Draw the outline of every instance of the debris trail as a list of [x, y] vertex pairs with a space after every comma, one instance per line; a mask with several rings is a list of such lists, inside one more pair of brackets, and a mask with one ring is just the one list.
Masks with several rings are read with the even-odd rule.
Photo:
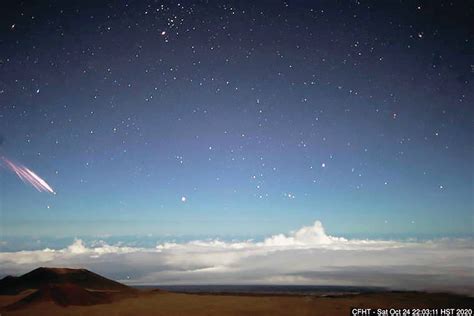
[[24, 166], [19, 164], [16, 164], [5, 157], [0, 157], [1, 161], [3, 161], [6, 168], [10, 170], [16, 174], [23, 182], [31, 185], [37, 190], [41, 192], [48, 192], [53, 194], [57, 194], [50, 185], [44, 180], [31, 170]]

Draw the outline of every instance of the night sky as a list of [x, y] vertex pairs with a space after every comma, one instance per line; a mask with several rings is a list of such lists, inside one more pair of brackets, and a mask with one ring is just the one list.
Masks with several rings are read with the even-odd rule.
[[143, 235], [256, 236], [290, 230], [320, 219], [330, 233], [369, 235], [399, 234], [416, 235], [473, 234], [474, 32], [472, 26], [474, 6], [471, 1], [234, 1], [179, 1], [2, 1], [0, 15], [0, 155], [34, 171], [52, 187], [57, 194], [36, 191], [3, 166], [0, 170], [1, 188], [1, 235]]

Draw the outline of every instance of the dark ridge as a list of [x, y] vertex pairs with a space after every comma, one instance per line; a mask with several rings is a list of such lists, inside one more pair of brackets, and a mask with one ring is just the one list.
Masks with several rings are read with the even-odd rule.
[[29, 289], [39, 289], [51, 285], [61, 285], [63, 284], [74, 285], [84, 289], [120, 292], [130, 292], [135, 290], [132, 288], [112, 280], [106, 278], [85, 269], [53, 268], [40, 267], [19, 277], [8, 276], [0, 280], [0, 295], [15, 295]]
[[112, 303], [112, 298], [110, 292], [90, 291], [73, 284], [48, 284], [50, 285], [43, 286], [34, 292], [7, 307], [6, 310], [14, 310], [21, 309], [25, 307], [43, 302], [53, 302], [58, 305], [62, 306], [77, 305], [82, 306]]

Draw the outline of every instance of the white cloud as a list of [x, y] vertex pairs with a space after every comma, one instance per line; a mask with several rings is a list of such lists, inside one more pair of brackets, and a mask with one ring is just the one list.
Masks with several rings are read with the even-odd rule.
[[314, 246], [331, 244], [339, 242], [344, 242], [348, 241], [342, 238], [337, 238], [330, 236], [328, 236], [325, 232], [321, 222], [316, 221], [313, 226], [303, 227], [294, 233], [289, 236], [286, 236], [282, 234], [276, 235], [266, 239], [265, 238], [264, 245], [269, 246]]
[[0, 252], [0, 264], [5, 273], [15, 274], [23, 273], [40, 265], [53, 266], [84, 267], [113, 278], [135, 284], [188, 284], [192, 283], [211, 284], [298, 284], [384, 286], [399, 289], [424, 290], [446, 290], [474, 294], [474, 249], [472, 240], [444, 239], [421, 242], [365, 240], [349, 239], [327, 235], [321, 223], [317, 221], [311, 226], [304, 227], [288, 235], [280, 234], [269, 237], [260, 242], [251, 241], [227, 242], [219, 240], [195, 241], [184, 243], [162, 243], [153, 248], [142, 248], [108, 244], [100, 242], [87, 246], [78, 238], [67, 248], [56, 250], [48, 249], [32, 251]]

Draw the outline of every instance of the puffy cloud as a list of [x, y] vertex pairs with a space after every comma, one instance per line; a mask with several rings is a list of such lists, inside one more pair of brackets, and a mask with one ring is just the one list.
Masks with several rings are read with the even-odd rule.
[[72, 260], [79, 257], [85, 257], [96, 258], [105, 254], [122, 254], [141, 251], [146, 251], [146, 249], [120, 246], [114, 246], [102, 243], [98, 246], [92, 248], [86, 247], [81, 239], [75, 239], [73, 243], [66, 248], [57, 250], [48, 248], [41, 250], [10, 252], [0, 252], [0, 264], [16, 264], [21, 265], [38, 264], [59, 261], [59, 260], [63, 261], [68, 259]]
[[88, 250], [83, 243], [83, 241], [79, 239], [77, 239], [66, 249], [72, 254], [82, 254], [88, 252]]
[[337, 242], [345, 242], [346, 240], [342, 238], [337, 238], [327, 235], [321, 222], [320, 221], [316, 221], [313, 226], [303, 227], [291, 235], [290, 236], [286, 236], [282, 234], [276, 235], [266, 239], [265, 238], [264, 245], [271, 246], [314, 246], [331, 244]]
[[132, 284], [242, 284], [294, 284], [382, 286], [397, 289], [426, 290], [444, 290], [474, 294], [474, 250], [472, 240], [452, 239], [442, 239], [422, 242], [367, 240], [348, 239], [327, 235], [322, 224], [318, 221], [313, 224], [286, 235], [280, 234], [269, 237], [260, 242], [249, 241], [228, 242], [220, 240], [197, 240], [184, 243], [162, 243], [153, 248], [143, 248], [109, 244], [98, 242], [88, 246], [78, 238], [68, 247], [56, 250], [52, 249], [0, 253], [0, 264], [5, 273], [16, 274], [25, 272], [40, 265], [78, 267], [85, 267], [102, 274]]

